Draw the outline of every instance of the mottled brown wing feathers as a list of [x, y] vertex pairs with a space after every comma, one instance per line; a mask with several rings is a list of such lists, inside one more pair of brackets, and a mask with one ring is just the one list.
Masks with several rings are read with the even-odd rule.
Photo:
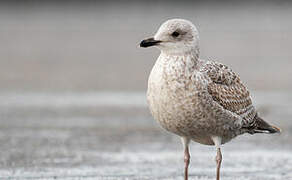
[[207, 74], [210, 77], [211, 81], [208, 85], [208, 93], [212, 96], [213, 100], [220, 104], [225, 109], [237, 114], [243, 118], [244, 122], [243, 121], [244, 126], [249, 126], [253, 123], [256, 112], [254, 107], [252, 104], [251, 98], [248, 89], [244, 86], [240, 80], [239, 76], [236, 75], [231, 69], [224, 65], [220, 63], [212, 62], [208, 62], [203, 69]]

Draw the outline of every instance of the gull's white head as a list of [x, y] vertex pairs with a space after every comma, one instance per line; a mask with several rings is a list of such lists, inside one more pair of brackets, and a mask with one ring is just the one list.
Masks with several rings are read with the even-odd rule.
[[140, 45], [142, 47], [156, 46], [158, 48], [163, 52], [167, 54], [172, 54], [177, 55], [189, 53], [196, 53], [197, 57], [198, 56], [199, 52], [199, 37], [198, 32], [196, 28], [190, 21], [182, 19], [172, 19], [163, 23], [153, 38], [146, 39], [141, 42]]

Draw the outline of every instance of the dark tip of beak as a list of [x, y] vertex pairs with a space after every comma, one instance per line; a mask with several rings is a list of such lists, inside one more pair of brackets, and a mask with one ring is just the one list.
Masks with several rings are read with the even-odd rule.
[[154, 38], [148, 38], [150, 39], [146, 39], [142, 41], [141, 40], [140, 47], [144, 47], [144, 48], [156, 45], [160, 43], [162, 41], [154, 40]]

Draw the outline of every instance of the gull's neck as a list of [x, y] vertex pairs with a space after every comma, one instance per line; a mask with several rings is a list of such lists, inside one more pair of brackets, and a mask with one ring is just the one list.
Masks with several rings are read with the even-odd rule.
[[171, 56], [175, 58], [178, 57], [189, 57], [195, 61], [198, 61], [199, 57], [200, 51], [198, 44], [184, 48], [175, 48], [169, 49], [161, 49], [161, 53], [162, 55], [171, 57]]
[[183, 52], [169, 52], [161, 51], [161, 55], [167, 59], [170, 59], [167, 61], [179, 61], [183, 63], [187, 66], [189, 67], [192, 66], [197, 66], [199, 59], [199, 51], [195, 50], [191, 50], [193, 51]]
[[199, 67], [200, 62], [198, 53], [197, 53], [193, 51], [192, 52], [181, 54], [178, 53], [174, 54], [173, 53], [169, 54], [170, 53], [161, 52], [161, 56], [162, 64], [163, 68], [167, 74], [171, 74], [179, 72], [182, 73], [183, 76], [188, 76], [192, 75], [195, 70], [200, 68]]

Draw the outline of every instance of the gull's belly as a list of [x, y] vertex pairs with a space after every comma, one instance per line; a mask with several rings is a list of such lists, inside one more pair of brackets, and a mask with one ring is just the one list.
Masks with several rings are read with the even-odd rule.
[[148, 87], [147, 97], [150, 110], [155, 120], [157, 120], [162, 127], [167, 130], [178, 135], [191, 137], [195, 141], [199, 142], [203, 144], [213, 144], [213, 141], [211, 139], [212, 132], [212, 128], [216, 127], [216, 121], [212, 120], [212, 117], [209, 117], [208, 113], [204, 110], [204, 106], [200, 102], [199, 97], [200, 92], [196, 90], [196, 86], [189, 87], [183, 86], [181, 87], [169, 88], [169, 84], [162, 81], [158, 83], [150, 79]]

